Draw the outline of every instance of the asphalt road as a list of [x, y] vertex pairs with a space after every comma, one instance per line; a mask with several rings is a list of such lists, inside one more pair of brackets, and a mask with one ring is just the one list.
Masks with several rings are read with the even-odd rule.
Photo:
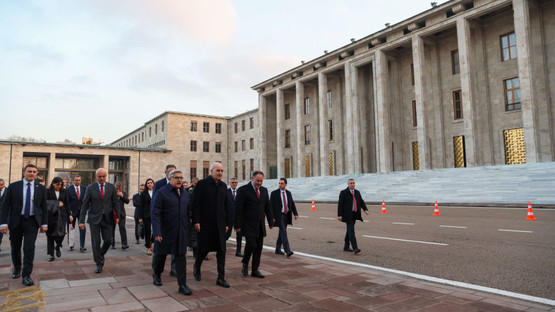
[[[336, 204], [317, 204], [314, 212], [309, 204], [297, 204], [300, 218], [287, 230], [292, 250], [322, 256], [346, 260], [484, 286], [555, 300], [555, 210], [545, 209], [534, 209], [536, 221], [525, 220], [528, 209], [502, 208], [438, 207], [442, 216], [433, 216], [433, 206], [387, 206], [387, 214], [380, 214], [381, 206], [369, 206], [370, 216], [363, 215], [364, 223], [357, 222], [355, 227], [358, 245], [362, 252], [357, 255], [343, 251], [345, 225], [337, 220]], [[275, 246], [278, 231], [275, 227], [264, 240], [265, 245]]]

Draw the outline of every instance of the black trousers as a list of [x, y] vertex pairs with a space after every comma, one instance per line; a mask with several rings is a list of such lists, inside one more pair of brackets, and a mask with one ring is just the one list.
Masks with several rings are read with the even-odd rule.
[[[185, 255], [171, 255], [174, 259], [175, 264], [176, 268], [177, 281], [179, 286], [183, 285], [187, 285], [186, 282], [186, 259]], [[163, 273], [166, 260], [168, 254], [153, 254], [152, 265], [153, 271], [155, 275], [160, 275]]]
[[282, 213], [281, 212], [280, 218], [281, 218], [279, 226], [279, 233], [276, 244], [276, 251], [280, 251], [282, 245], [285, 252], [287, 253], [291, 251], [288, 239], [287, 232], [287, 223], [288, 219], [286, 214]]
[[138, 218], [134, 218], [135, 224], [135, 237], [136, 241], [139, 241], [140, 237], [139, 236], [138, 230], [139, 220]]
[[352, 219], [354, 220], [346, 220], [346, 233], [344, 241], [345, 241], [344, 245], [344, 249], [348, 249], [349, 247], [349, 243], [350, 243], [353, 249], [358, 249], [358, 247], [355, 235], [355, 229], [354, 227], [356, 220]]
[[54, 246], [56, 243], [56, 247], [62, 247], [62, 245], [65, 235], [63, 236], [53, 236], [47, 235], [47, 254], [51, 256], [54, 256]]
[[261, 255], [263, 246], [263, 236], [261, 235], [258, 237], [253, 238], [251, 237], [246, 237], [246, 241], [244, 255], [242, 262], [243, 264], [248, 265], [248, 264], [252, 255], [252, 271], [257, 271], [260, 264]]
[[19, 225], [15, 228], [10, 230], [11, 251], [12, 261], [15, 273], [20, 273], [22, 261], [21, 258], [21, 249], [23, 245], [23, 269], [21, 273], [22, 277], [30, 276], [32, 272], [35, 252], [35, 244], [38, 233], [39, 227], [35, 217], [33, 216], [27, 218], [21, 217]]
[[151, 220], [150, 218], [147, 218], [143, 219], [143, 222], [145, 234], [145, 247], [148, 248], [152, 247], [153, 238], [152, 237], [152, 233]]
[[[217, 251], [216, 256], [217, 260], [217, 264], [218, 278], [225, 278], [225, 252], [219, 251]], [[197, 253], [194, 266], [200, 271], [203, 260], [204, 260], [208, 253], [207, 252], [203, 253], [197, 251]]]
[[[100, 224], [89, 224], [91, 235], [91, 243], [93, 251], [93, 258], [97, 266], [104, 266], [104, 256], [110, 247], [112, 243], [113, 231], [114, 225], [109, 223], [102, 217]], [[101, 235], [103, 243], [101, 247]]]
[[124, 217], [120, 219], [117, 225], [114, 222], [113, 226], [112, 239], [112, 244], [115, 244], [115, 231], [116, 227], [120, 228], [119, 229], [121, 240], [121, 242], [123, 246], [127, 246], [128, 245], [126, 229], [126, 224], [125, 217]]
[[242, 242], [243, 236], [242, 232], [236, 232], [236, 238], [237, 246], [236, 251], [237, 253], [241, 253], [242, 246]]

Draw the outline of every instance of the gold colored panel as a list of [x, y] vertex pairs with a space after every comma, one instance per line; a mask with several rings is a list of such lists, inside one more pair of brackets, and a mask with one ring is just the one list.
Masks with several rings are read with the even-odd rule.
[[310, 156], [305, 156], [305, 175], [306, 177], [310, 177], [311, 175], [311, 163]]
[[328, 155], [329, 167], [329, 174], [330, 176], [334, 175], [334, 155], [331, 151]]
[[285, 158], [284, 161], [285, 174], [285, 178], [290, 178], [290, 158]]
[[413, 164], [413, 170], [419, 170], [419, 158], [418, 143], [419, 142], [415, 141], [413, 142], [412, 143]]
[[464, 140], [464, 136], [458, 136], [453, 138], [454, 155], [455, 167], [455, 168], [459, 168], [466, 167], [465, 154]]
[[522, 164], [526, 163], [526, 159], [525, 144], [524, 139], [523, 128], [504, 130], [504, 140], [505, 152], [506, 164]]

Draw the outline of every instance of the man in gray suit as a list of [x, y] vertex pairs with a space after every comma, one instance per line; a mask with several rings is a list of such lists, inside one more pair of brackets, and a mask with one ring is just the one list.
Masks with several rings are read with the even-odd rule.
[[[93, 251], [93, 257], [97, 267], [95, 273], [101, 273], [104, 265], [104, 256], [110, 247], [112, 242], [114, 223], [118, 223], [121, 215], [119, 208], [118, 196], [114, 185], [106, 182], [107, 174], [107, 170], [103, 168], [96, 169], [96, 182], [88, 186], [85, 195], [80, 216], [79, 225], [81, 229], [85, 229], [85, 221], [88, 221], [91, 234], [91, 243]], [[103, 243], [101, 248], [101, 234]]]

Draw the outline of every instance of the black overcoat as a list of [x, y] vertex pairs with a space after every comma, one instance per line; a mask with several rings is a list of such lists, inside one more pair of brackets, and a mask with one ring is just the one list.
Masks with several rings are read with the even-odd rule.
[[270, 205], [269, 197], [267, 189], [261, 186], [259, 190], [260, 196], [259, 199], [254, 188], [252, 182], [238, 188], [235, 205], [236, 214], [235, 223], [235, 228], [240, 229], [245, 237], [254, 238], [265, 237], [266, 235], [266, 230], [264, 220], [266, 216], [269, 226], [274, 226], [274, 217]]
[[179, 196], [177, 190], [170, 183], [158, 190], [153, 201], [151, 214], [153, 234], [154, 239], [158, 236], [162, 236], [162, 242], [154, 241], [154, 253], [161, 254], [185, 255], [187, 250], [188, 238], [190, 227], [190, 194], [181, 187]]
[[[282, 212], [282, 206], [281, 191], [278, 187], [278, 189], [273, 191], [270, 196], [270, 201], [276, 221], [276, 226], [280, 226], [282, 221], [280, 217]], [[297, 210], [291, 194], [292, 193], [285, 189], [288, 209], [287, 218], [287, 224], [292, 225], [293, 216], [298, 216]]]
[[[48, 229], [45, 235], [52, 236], [63, 236], [67, 233], [65, 231], [68, 218], [71, 213], [68, 192], [64, 189], [59, 190], [59, 198], [56, 198], [55, 192], [51, 189], [47, 189], [47, 201], [54, 201], [56, 202], [53, 206], [54, 209], [48, 211]], [[59, 207], [60, 200], [63, 204], [63, 207]]]
[[342, 222], [346, 222], [348, 220], [356, 220], [363, 221], [361, 213], [361, 210], [367, 211], [368, 210], [363, 199], [362, 199], [361, 195], [359, 191], [355, 189], [355, 197], [357, 204], [357, 212], [352, 211], [353, 203], [353, 197], [351, 191], [347, 188], [341, 191], [339, 196], [338, 205], [338, 217], [342, 217]]

